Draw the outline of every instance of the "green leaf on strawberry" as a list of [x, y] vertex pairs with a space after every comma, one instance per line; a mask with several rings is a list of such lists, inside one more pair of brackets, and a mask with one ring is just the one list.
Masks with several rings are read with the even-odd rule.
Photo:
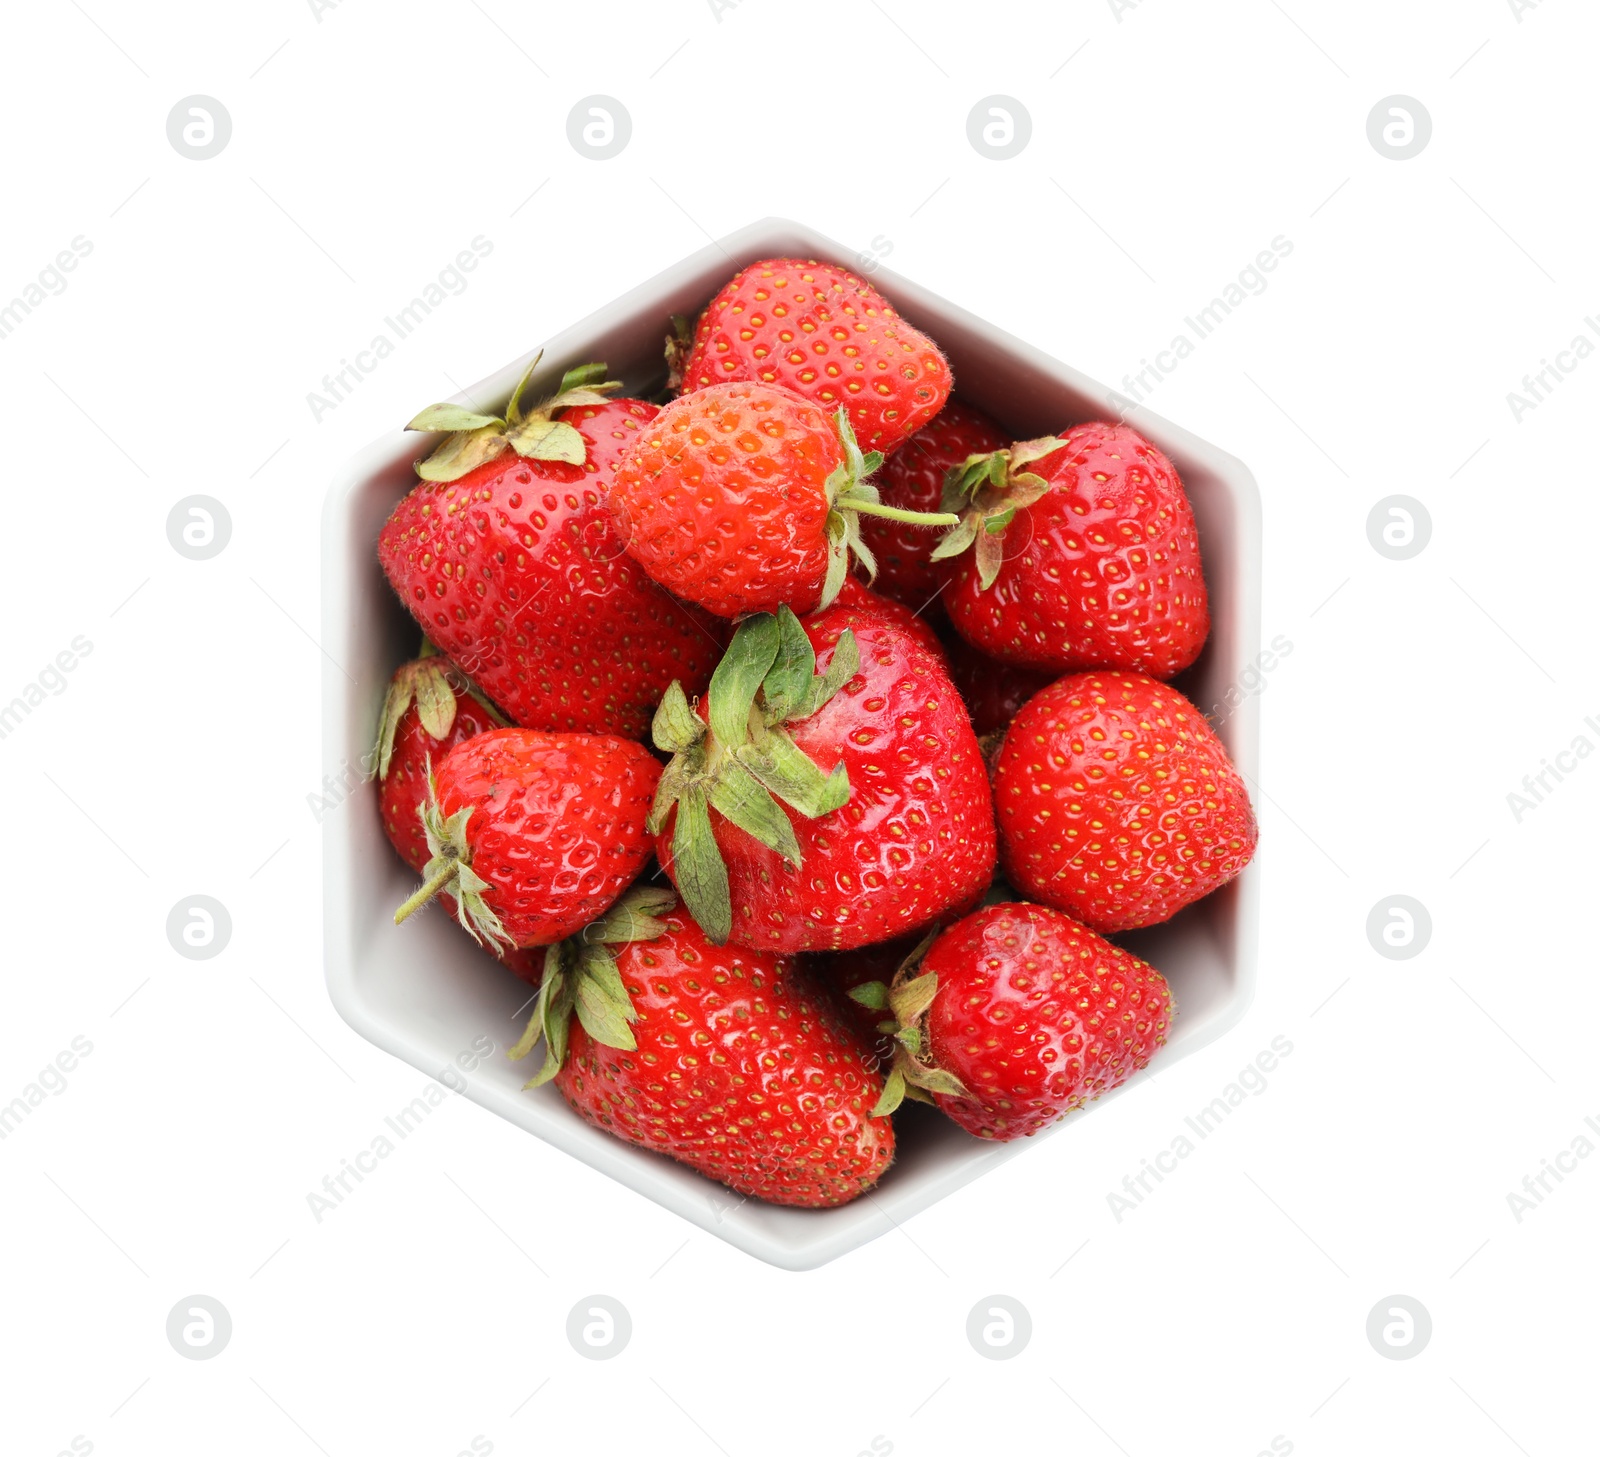
[[408, 708], [415, 703], [421, 725], [431, 738], [441, 742], [448, 738], [456, 720], [458, 688], [471, 696], [498, 726], [508, 722], [489, 700], [425, 639], [419, 658], [402, 666], [392, 678], [380, 714], [373, 768], [379, 781], [387, 778], [399, 725]]
[[491, 884], [471, 868], [472, 855], [465, 828], [474, 808], [466, 806], [446, 818], [438, 804], [430, 767], [430, 794], [420, 811], [431, 857], [423, 869], [424, 883], [394, 914], [395, 925], [401, 923], [441, 891], [447, 891], [456, 901], [458, 921], [480, 945], [512, 947], [516, 944], [493, 909], [482, 896]]
[[638, 887], [624, 895], [605, 915], [573, 936], [548, 948], [537, 1003], [521, 1039], [507, 1054], [513, 1061], [523, 1059], [543, 1038], [546, 1048], [545, 1062], [524, 1087], [537, 1087], [555, 1077], [566, 1057], [571, 1016], [576, 1015], [585, 1032], [596, 1041], [621, 1050], [632, 1051], [637, 1046], [629, 1024], [638, 1020], [609, 946], [657, 938], [667, 929], [660, 917], [672, 908], [678, 898], [667, 888]]
[[582, 365], [566, 371], [555, 396], [524, 413], [520, 399], [543, 354], [536, 355], [514, 390], [503, 417], [473, 411], [451, 403], [431, 404], [407, 423], [406, 430], [451, 432], [432, 454], [417, 463], [417, 474], [425, 481], [453, 481], [509, 450], [526, 459], [584, 464], [587, 452], [582, 436], [573, 425], [554, 419], [555, 412], [571, 406], [604, 403], [608, 393], [621, 388], [621, 382], [606, 380], [607, 367], [599, 362]]
[[947, 473], [941, 505], [946, 512], [959, 513], [959, 521], [934, 548], [929, 560], [943, 562], [974, 548], [980, 590], [987, 590], [997, 578], [1004, 560], [1003, 537], [1019, 511], [1039, 501], [1051, 489], [1049, 481], [1023, 467], [1061, 449], [1064, 442], [1056, 435], [1023, 442], [986, 454], [973, 455]]
[[842, 761], [828, 773], [795, 744], [783, 725], [817, 712], [857, 673], [860, 656], [851, 631], [841, 634], [827, 672], [817, 674], [815, 652], [792, 610], [782, 606], [776, 615], [758, 614], [742, 621], [709, 685], [703, 718], [693, 710], [676, 682], [659, 705], [652, 730], [657, 748], [674, 756], [660, 779], [646, 828], [658, 834], [675, 809], [672, 849], [674, 878], [689, 912], [714, 944], [725, 944], [733, 925], [727, 868], [712, 831], [711, 808], [797, 868], [802, 856], [785, 806], [808, 818], [819, 818], [845, 805], [851, 789]]
[[905, 1098], [931, 1103], [933, 1093], [962, 1097], [967, 1090], [957, 1077], [925, 1061], [925, 1017], [939, 990], [937, 974], [920, 972], [921, 963], [940, 932], [935, 926], [903, 960], [890, 983], [866, 982], [851, 989], [847, 995], [865, 1007], [890, 1012], [890, 1018], [879, 1024], [879, 1030], [893, 1037], [896, 1046], [883, 1093], [870, 1116], [886, 1116], [897, 1109]]

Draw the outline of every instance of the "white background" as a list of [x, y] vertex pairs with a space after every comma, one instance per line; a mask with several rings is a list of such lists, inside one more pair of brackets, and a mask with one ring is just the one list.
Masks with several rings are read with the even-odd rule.
[[[1595, 358], [1518, 423], [1505, 397], [1600, 314], [1593, 236], [1597, 17], [1577, 0], [1348, 0], [939, 5], [680, 1], [538, 8], [515, 0], [161, 5], [64, 0], [8, 13], [1, 103], [8, 167], [0, 303], [81, 234], [94, 250], [0, 345], [7, 434], [1, 703], [82, 634], [93, 652], [4, 740], [7, 1011], [0, 1019], [0, 1103], [80, 1036], [94, 1051], [2, 1143], [5, 1452], [252, 1453], [448, 1457], [463, 1450], [839, 1454], [1044, 1449], [1093, 1454], [1405, 1453], [1564, 1454], [1589, 1448], [1600, 1158], [1586, 1159], [1517, 1223], [1506, 1196], [1600, 1117], [1593, 950], [1578, 928], [1592, 898], [1593, 759], [1517, 823], [1506, 797], [1600, 715], [1593, 639]], [[770, 212], [807, 221], [979, 314], [1115, 385], [1280, 234], [1293, 254], [1149, 399], [1150, 406], [1246, 459], [1266, 503], [1265, 633], [1295, 645], [1265, 686], [1261, 990], [1238, 1030], [877, 1242], [807, 1276], [771, 1270], [457, 1098], [318, 1225], [305, 1197], [419, 1091], [422, 1076], [352, 1034], [323, 993], [319, 950], [318, 515], [323, 488], [344, 456], [713, 238]], [[494, 244], [482, 268], [320, 423], [306, 398], [478, 234]], [[1106, 1199], [1278, 1035], [1294, 1045], [1259, 1093], [1119, 1224]], [[595, 1291], [627, 1305], [634, 1337], [616, 1360], [582, 1361], [563, 1334], [568, 1309]], [[180, 1360], [163, 1333], [173, 1303], [199, 1291], [228, 1307], [234, 1336], [213, 1361]], [[165, 938], [168, 909], [198, 891], [228, 906], [233, 940], [214, 961], [181, 960]], [[1034, 1335], [1015, 1360], [980, 1360], [964, 1336], [968, 1310], [994, 1292], [1026, 1305]], [[212, 561], [187, 561], [167, 543], [167, 512], [194, 492], [226, 502], [234, 537]], [[1365, 938], [1368, 910], [1398, 892], [1429, 907], [1433, 940], [1413, 961], [1383, 960]], [[567, 144], [568, 109], [593, 92], [622, 100], [634, 134], [618, 158], [595, 163]], [[1415, 1360], [1382, 1360], [1364, 1334], [1369, 1309], [1400, 1292], [1432, 1313], [1433, 1339]], [[966, 141], [967, 112], [995, 92], [1027, 106], [1033, 140], [1014, 161], [985, 160]], [[1395, 563], [1368, 545], [1367, 512], [1395, 492], [1424, 501], [1434, 534], [1419, 557]], [[164, 132], [172, 105], [197, 92], [225, 103], [234, 135], [214, 160], [180, 157]], [[1413, 161], [1380, 157], [1365, 133], [1373, 104], [1399, 92], [1425, 103], [1434, 136]]]

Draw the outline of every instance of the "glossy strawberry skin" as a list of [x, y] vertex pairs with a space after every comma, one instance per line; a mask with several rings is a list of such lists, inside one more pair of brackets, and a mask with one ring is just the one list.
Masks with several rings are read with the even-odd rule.
[[1012, 721], [995, 763], [995, 791], [1004, 873], [1013, 887], [1103, 933], [1122, 931], [1160, 923], [1238, 875], [1253, 857], [1259, 832], [1245, 787], [1222, 744], [1197, 708], [1175, 689], [1143, 675], [1106, 671], [1066, 675], [1031, 699]]
[[[828, 773], [842, 760], [850, 779], [850, 798], [840, 809], [811, 820], [785, 807], [803, 857], [799, 870], [712, 810], [709, 818], [730, 879], [734, 942], [778, 954], [856, 948], [914, 932], [988, 887], [996, 860], [993, 811], [987, 773], [963, 706], [939, 660], [900, 630], [884, 621], [864, 621], [838, 606], [801, 621], [824, 672], [842, 631], [854, 630], [861, 664], [859, 673], [814, 715], [785, 725], [795, 744]], [[674, 810], [657, 839], [657, 856], [671, 875]]]
[[946, 644], [946, 658], [952, 680], [967, 706], [975, 733], [980, 736], [1004, 730], [1026, 702], [1054, 680], [1055, 675], [1036, 672], [991, 658], [959, 637]]
[[981, 590], [973, 552], [963, 554], [943, 598], [952, 623], [967, 640], [992, 657], [1053, 675], [1093, 667], [1121, 668], [1165, 679], [1194, 663], [1209, 633], [1210, 619], [1194, 516], [1174, 466], [1160, 451], [1127, 425], [1096, 422], [1062, 432], [1063, 448], [1025, 467], [1051, 484], [1052, 489], [1032, 505], [1021, 507], [1003, 536], [1005, 560], [993, 585]]
[[555, 418], [574, 426], [584, 438], [586, 448], [585, 475], [597, 477], [607, 491], [620, 460], [630, 452], [659, 412], [659, 407], [647, 401], [625, 397], [607, 400], [603, 403], [568, 407], [556, 413]]
[[555, 734], [510, 727], [479, 735], [456, 747], [435, 767], [438, 803], [445, 818], [471, 805], [466, 831], [472, 869], [491, 884], [483, 897], [518, 947], [545, 946], [564, 939], [604, 912], [636, 878], [650, 857], [650, 839], [644, 827], [661, 769], [656, 759], [639, 743], [613, 736]]
[[[461, 742], [497, 727], [483, 706], [459, 685], [452, 683], [456, 706], [455, 719], [444, 739], [436, 739], [423, 727], [416, 703], [412, 703], [399, 719], [387, 772], [379, 781], [379, 813], [386, 836], [405, 864], [420, 875], [430, 856], [419, 810], [428, 798], [427, 772], [430, 762], [436, 766]], [[519, 977], [536, 983], [542, 975], [543, 958], [520, 948], [494, 947], [492, 953]], [[454, 898], [442, 893], [441, 902], [452, 919], [456, 913]]]
[[[940, 511], [946, 472], [975, 454], [988, 454], [1009, 444], [1009, 435], [985, 414], [953, 399], [887, 460], [875, 479], [883, 503], [903, 509], [929, 513]], [[945, 610], [939, 598], [957, 568], [956, 561], [932, 562], [930, 556], [939, 539], [939, 531], [869, 516], [861, 519], [862, 536], [878, 561], [872, 590], [935, 622], [943, 621]]]
[[942, 663], [946, 661], [946, 647], [926, 620], [901, 603], [877, 594], [853, 578], [847, 576], [833, 605], [850, 613], [852, 618], [846, 625], [855, 626], [856, 621], [871, 618], [889, 623], [911, 636]]
[[675, 678], [691, 693], [702, 690], [720, 653], [720, 640], [690, 609], [660, 589], [625, 552], [610, 517], [611, 462], [653, 417], [655, 407], [641, 401], [617, 400], [562, 412], [586, 439], [587, 465], [525, 460], [508, 452], [450, 483], [421, 482], [401, 501], [380, 534], [379, 561], [398, 594], [431, 639], [518, 725], [553, 732], [613, 733], [644, 740], [659, 696]]
[[959, 1078], [968, 1096], [935, 1095], [936, 1104], [964, 1129], [980, 1137], [1003, 1141], [1034, 1134], [1142, 1069], [1165, 1040], [1172, 1015], [1172, 994], [1156, 969], [1054, 909], [1011, 902], [988, 907], [957, 923], [937, 939], [920, 968], [938, 975], [938, 989], [927, 1015], [927, 1052], [933, 1064]]
[[862, 451], [891, 452], [938, 413], [948, 396], [951, 382], [949, 366], [933, 341], [900, 318], [889, 302], [860, 278], [832, 265], [809, 260], [771, 259], [748, 265], [719, 292], [697, 322], [693, 346], [683, 370], [685, 391], [741, 380], [782, 385], [831, 412], [846, 405]]
[[617, 531], [631, 556], [661, 585], [724, 618], [788, 606], [804, 613], [819, 600], [827, 567], [827, 479], [844, 458], [834, 421], [823, 409], [785, 390], [759, 384], [733, 383], [683, 395], [664, 407], [640, 442], [619, 464], [610, 501]]
[[668, 914], [662, 937], [615, 947], [618, 970], [638, 1018], [630, 1025], [638, 1047], [628, 1052], [598, 1043], [573, 1019], [567, 1059], [554, 1081], [571, 1106], [589, 1122], [636, 1146], [666, 1154], [741, 1193], [776, 1204], [820, 1209], [845, 1203], [872, 1187], [892, 1161], [895, 1137], [888, 1117], [869, 1118], [883, 1087], [875, 1067], [826, 1001], [799, 979], [790, 961], [733, 946], [716, 947], [681, 910]]

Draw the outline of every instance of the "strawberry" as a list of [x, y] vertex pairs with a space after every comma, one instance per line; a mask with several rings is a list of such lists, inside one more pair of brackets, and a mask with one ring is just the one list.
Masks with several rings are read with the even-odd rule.
[[666, 694], [655, 718], [655, 745], [675, 756], [664, 772], [651, 814], [658, 855], [695, 918], [718, 945], [727, 940], [777, 953], [855, 948], [915, 931], [988, 885], [995, 863], [992, 806], [987, 774], [963, 707], [938, 659], [899, 629], [877, 618], [864, 620], [837, 606], [800, 622], [787, 608], [742, 622], [696, 713], [676, 684]]
[[965, 918], [934, 939], [917, 967], [915, 957], [899, 971], [893, 984], [859, 988], [853, 995], [890, 1013], [884, 1027], [898, 1043], [878, 1113], [891, 1112], [905, 1095], [935, 1103], [958, 1124], [976, 1136], [1004, 1142], [1035, 1133], [1118, 1085], [1144, 1066], [1166, 1039], [1173, 1010], [1169, 985], [1156, 969], [1056, 910], [1013, 901], [988, 907]]
[[848, 624], [854, 627], [858, 621], [871, 618], [894, 625], [918, 642], [942, 663], [946, 662], [946, 648], [927, 621], [900, 602], [881, 596], [870, 590], [853, 577], [846, 577], [833, 606], [849, 612]]
[[1114, 667], [1169, 678], [1195, 661], [1209, 633], [1209, 614], [1194, 516], [1176, 471], [1166, 456], [1127, 425], [1095, 422], [970, 460], [947, 481], [946, 510], [966, 510], [961, 523], [933, 550], [934, 561], [961, 558], [943, 598], [952, 623], [963, 637], [991, 656], [1051, 675], [1091, 667]]
[[[980, 411], [953, 400], [885, 461], [876, 481], [883, 503], [915, 512], [940, 511], [946, 474], [975, 455], [988, 455], [1010, 443], [1003, 429]], [[939, 542], [924, 529], [880, 518], [862, 521], [862, 537], [876, 558], [878, 570], [873, 590], [939, 622], [945, 611], [938, 599], [956, 569], [949, 561], [934, 562], [929, 558]]]
[[[828, 411], [846, 406], [857, 437], [870, 449], [890, 453], [940, 411], [951, 389], [950, 367], [933, 341], [900, 318], [885, 298], [858, 277], [832, 265], [811, 260], [771, 259], [749, 264], [722, 289], [699, 318], [689, 356], [681, 360], [682, 388], [690, 391], [741, 380], [784, 386]], [[669, 342], [669, 362], [678, 368], [682, 343], [677, 341], [677, 359]]]
[[[420, 874], [432, 857], [421, 815], [428, 799], [430, 765], [461, 742], [506, 723], [501, 716], [454, 667], [424, 639], [423, 656], [400, 667], [392, 677], [381, 713], [373, 767], [379, 781], [379, 810], [385, 834], [403, 862]], [[519, 977], [537, 983], [540, 963], [524, 949], [492, 943], [486, 948]], [[447, 895], [442, 899], [452, 915], [456, 914], [455, 900]]]
[[391, 583], [428, 635], [520, 726], [549, 731], [608, 733], [644, 739], [654, 704], [674, 678], [699, 691], [720, 652], [720, 638], [645, 576], [616, 535], [607, 505], [616, 459], [651, 423], [656, 407], [639, 400], [606, 400], [603, 365], [569, 371], [555, 400], [524, 414], [519, 384], [503, 420], [443, 404], [422, 412], [408, 428], [454, 431], [418, 469], [423, 479], [398, 505], [379, 537], [379, 559]]
[[472, 684], [425, 640], [421, 657], [403, 665], [394, 673], [381, 710], [373, 766], [379, 782], [379, 807], [385, 833], [403, 861], [418, 873], [431, 857], [420, 812], [428, 797], [429, 761], [440, 760], [461, 741], [506, 724], [502, 716], [476, 693]]
[[1027, 701], [1054, 680], [1055, 675], [1039, 673], [991, 658], [960, 638], [955, 638], [946, 645], [945, 651], [951, 679], [961, 694], [971, 716], [974, 730], [979, 737], [1004, 730]]
[[437, 766], [423, 818], [431, 858], [422, 871], [426, 883], [395, 913], [398, 924], [442, 890], [455, 897], [459, 922], [481, 943], [529, 947], [557, 943], [606, 910], [639, 874], [651, 854], [645, 823], [660, 773], [659, 763], [640, 743], [612, 736], [547, 733], [507, 727], [481, 734], [454, 747]]
[[714, 945], [665, 889], [637, 888], [578, 936], [548, 950], [538, 1003], [512, 1059], [526, 1057], [543, 1037], [547, 1056], [529, 1088], [550, 1080], [582, 1118], [633, 1145], [666, 1154], [743, 1194], [781, 1205], [821, 1208], [844, 1204], [872, 1187], [892, 1161], [895, 1134], [888, 1118], [870, 1116], [884, 1088], [872, 1062], [829, 1004], [798, 979], [790, 961], [757, 951]]
[[928, 523], [958, 520], [954, 515], [917, 515], [882, 506], [869, 478], [882, 461], [877, 452], [862, 456], [844, 409], [831, 413], [787, 390], [765, 384], [732, 383], [685, 394], [664, 407], [617, 468], [610, 499], [616, 526], [630, 553], [656, 581], [723, 618], [774, 610], [782, 604], [805, 612], [831, 603], [841, 587], [852, 550], [871, 569], [873, 559], [861, 540], [858, 513], [875, 513]]
[[1033, 697], [1012, 720], [996, 761], [994, 781], [1003, 865], [1009, 881], [1020, 891], [1104, 933], [1157, 924], [1238, 875], [1253, 857], [1258, 830], [1247, 792], [1224, 747], [1198, 709], [1177, 690], [1143, 675], [1106, 671], [1067, 675]]

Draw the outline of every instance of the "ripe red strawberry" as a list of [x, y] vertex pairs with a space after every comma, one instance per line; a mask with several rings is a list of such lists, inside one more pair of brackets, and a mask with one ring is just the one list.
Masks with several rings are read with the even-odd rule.
[[419, 872], [431, 857], [420, 812], [429, 796], [428, 765], [442, 760], [458, 743], [506, 723], [497, 711], [475, 695], [473, 687], [447, 659], [429, 651], [431, 644], [424, 643], [424, 656], [402, 665], [393, 676], [381, 711], [373, 768], [379, 782], [379, 810], [386, 835], [406, 865]]
[[988, 655], [1051, 674], [1092, 667], [1115, 667], [1169, 678], [1196, 660], [1209, 632], [1209, 610], [1193, 513], [1176, 471], [1164, 454], [1126, 425], [1096, 422], [1009, 448], [952, 474], [944, 506], [951, 511], [969, 503], [962, 521], [933, 552], [936, 560], [960, 557], [956, 572], [943, 597], [956, 630]]
[[[884, 504], [926, 514], [941, 511], [946, 474], [976, 455], [987, 455], [1006, 446], [1010, 439], [1000, 426], [975, 408], [951, 399], [940, 412], [888, 458], [875, 480]], [[862, 521], [862, 537], [878, 561], [873, 590], [936, 622], [943, 620], [944, 608], [938, 598], [955, 571], [954, 563], [930, 560], [939, 539], [924, 528], [879, 518]]]
[[481, 942], [526, 947], [551, 945], [569, 935], [606, 910], [639, 874], [651, 853], [645, 823], [660, 773], [659, 763], [641, 744], [612, 736], [560, 734], [507, 727], [479, 735], [453, 748], [435, 768], [434, 792], [422, 810], [431, 858], [424, 868], [425, 884], [395, 914], [397, 924], [442, 890], [455, 897], [459, 922]]
[[1176, 690], [1143, 675], [1108, 671], [1066, 675], [1031, 699], [1014, 718], [996, 760], [994, 781], [1003, 865], [1008, 880], [1020, 891], [1106, 933], [1156, 924], [1240, 874], [1254, 854], [1258, 831], [1247, 792], [1225, 749], [1199, 710]]
[[1055, 910], [1014, 901], [990, 906], [960, 921], [935, 939], [919, 966], [904, 967], [892, 987], [877, 986], [875, 1000], [889, 1011], [899, 1045], [878, 1112], [891, 1111], [903, 1095], [934, 1102], [959, 1125], [979, 1137], [1006, 1141], [1035, 1133], [1120, 1084], [1145, 1065], [1166, 1039], [1173, 1010], [1170, 988], [1156, 969]]
[[503, 420], [444, 405], [422, 412], [408, 428], [456, 431], [418, 470], [424, 479], [399, 504], [380, 535], [379, 559], [392, 585], [432, 640], [520, 726], [550, 731], [595, 732], [645, 738], [653, 705], [674, 678], [700, 691], [720, 651], [719, 636], [657, 586], [625, 552], [606, 507], [616, 458], [652, 421], [656, 407], [639, 400], [607, 400], [590, 381], [603, 367], [569, 371], [560, 394], [539, 410], [522, 413], [519, 387]]
[[879, 619], [863, 620], [837, 606], [801, 622], [787, 609], [743, 621], [696, 712], [674, 684], [654, 720], [656, 746], [676, 756], [664, 771], [651, 817], [659, 858], [708, 936], [778, 953], [854, 948], [912, 932], [987, 887], [995, 864], [992, 807], [986, 770], [961, 702], [937, 658], [900, 630]]
[[543, 1036], [547, 1058], [529, 1087], [552, 1079], [569, 1104], [588, 1121], [633, 1145], [668, 1155], [744, 1194], [780, 1205], [821, 1208], [844, 1204], [873, 1186], [893, 1159], [894, 1133], [888, 1118], [870, 1116], [884, 1086], [869, 1057], [832, 1008], [800, 979], [788, 959], [711, 943], [667, 889], [638, 888], [601, 920], [548, 953], [538, 1004], [512, 1059], [524, 1058]]
[[853, 627], [869, 618], [892, 624], [916, 640], [942, 663], [946, 662], [946, 648], [927, 621], [900, 602], [881, 596], [870, 590], [853, 577], [847, 577], [833, 606], [849, 612], [848, 625]]
[[[393, 676], [381, 713], [372, 769], [379, 781], [379, 816], [386, 835], [403, 862], [420, 874], [431, 857], [421, 814], [429, 795], [429, 766], [465, 740], [504, 724], [504, 720], [446, 658], [431, 652], [432, 645], [424, 641], [424, 656], [401, 666]], [[537, 981], [539, 962], [523, 949], [492, 944], [488, 948], [512, 971], [527, 980]], [[447, 895], [442, 898], [451, 915], [457, 914], [454, 900]]]
[[881, 506], [869, 477], [882, 461], [877, 453], [862, 456], [842, 408], [832, 414], [783, 388], [736, 382], [685, 394], [664, 407], [617, 469], [610, 499], [617, 529], [629, 552], [656, 581], [724, 618], [788, 606], [805, 612], [832, 602], [845, 578], [851, 550], [871, 568], [871, 555], [860, 541], [858, 513], [888, 514], [932, 524], [955, 516], [916, 516]]
[[955, 638], [946, 645], [946, 656], [952, 681], [960, 692], [971, 716], [975, 733], [981, 737], [1005, 729], [1026, 702], [1055, 679], [1056, 675], [1039, 673], [991, 658], [960, 638]]
[[860, 278], [836, 266], [811, 260], [771, 259], [748, 265], [721, 290], [698, 320], [692, 349], [681, 367], [683, 388], [690, 391], [741, 380], [781, 385], [833, 412], [846, 406], [857, 436], [867, 449], [889, 453], [938, 413], [950, 392], [950, 366], [932, 340], [900, 318], [890, 303]]

